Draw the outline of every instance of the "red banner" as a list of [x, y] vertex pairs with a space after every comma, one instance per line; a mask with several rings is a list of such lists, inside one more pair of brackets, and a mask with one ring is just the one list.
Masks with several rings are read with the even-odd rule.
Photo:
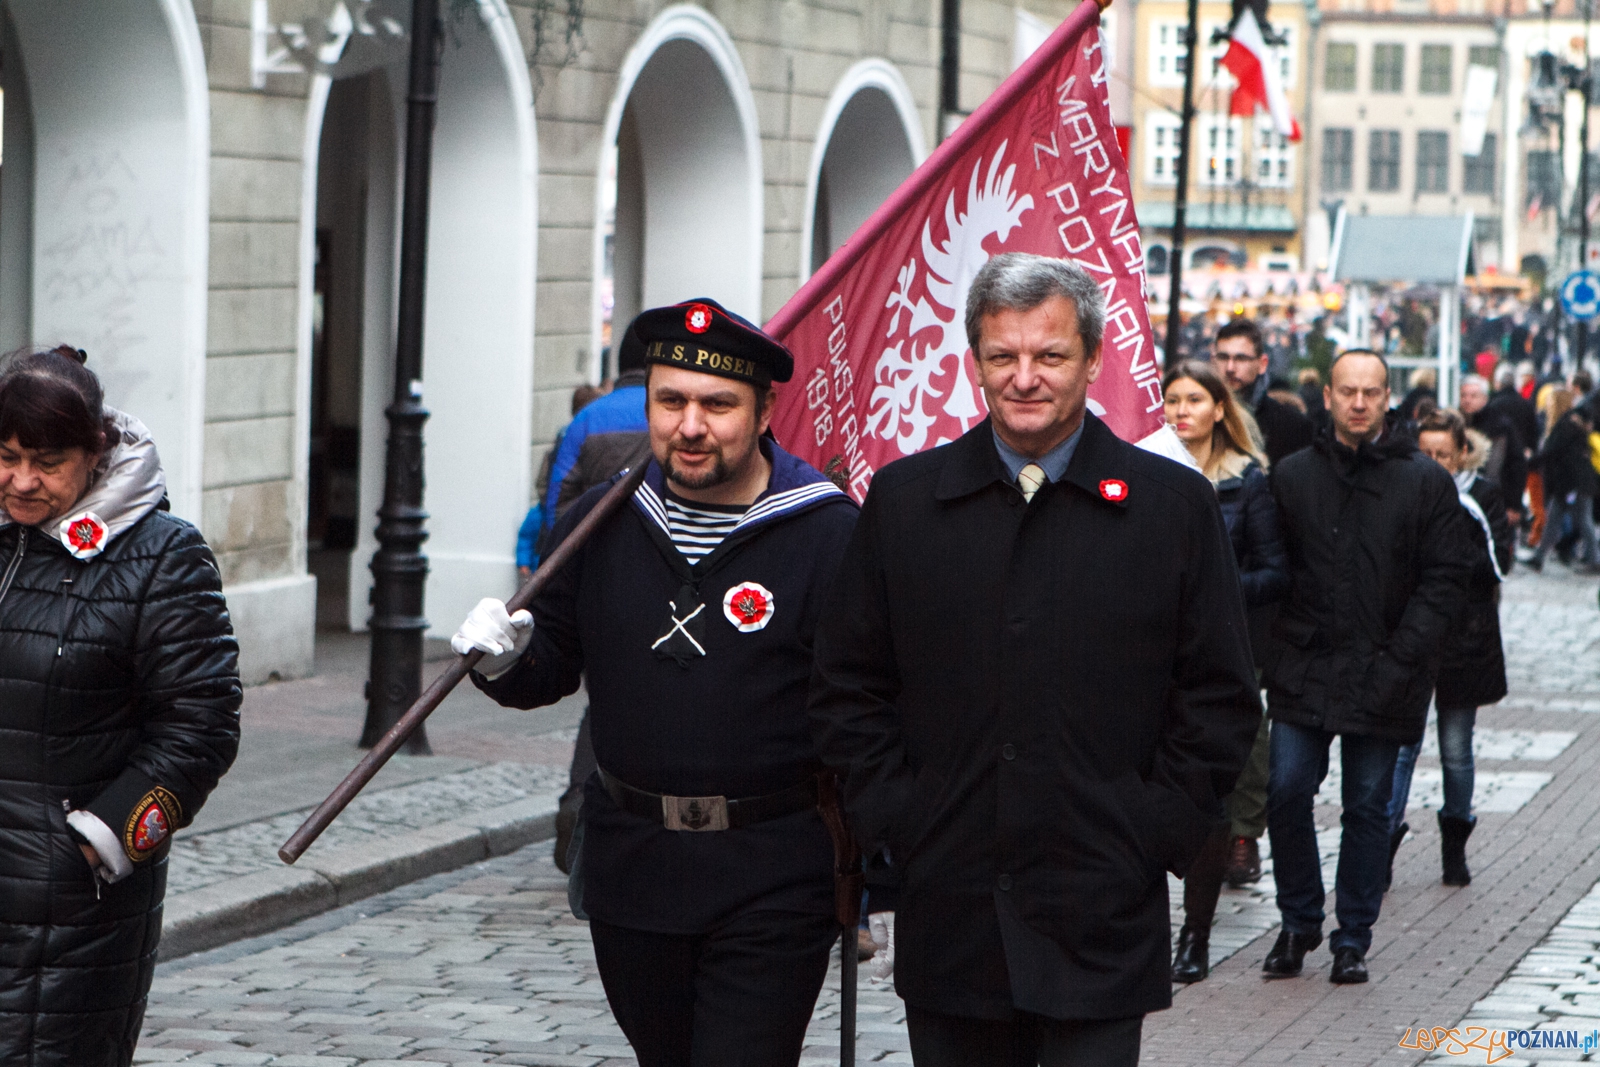
[[907, 180], [766, 326], [796, 357], [795, 377], [780, 393], [772, 428], [783, 446], [827, 472], [844, 471], [854, 497], [862, 500], [875, 470], [896, 459], [954, 439], [982, 420], [987, 410], [970, 362], [964, 323], [966, 296], [973, 278], [992, 254], [1019, 251], [1068, 258], [1084, 266], [1101, 285], [1108, 306], [1101, 377], [1090, 389], [1090, 408], [1126, 440], [1140, 441], [1163, 427], [1159, 369], [1145, 303], [1144, 255], [1126, 167], [1111, 120], [1097, 4], [1088, 0]]

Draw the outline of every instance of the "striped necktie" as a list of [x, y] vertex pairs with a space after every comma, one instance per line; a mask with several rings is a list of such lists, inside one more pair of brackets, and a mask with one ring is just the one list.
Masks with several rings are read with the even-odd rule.
[[1026, 502], [1030, 502], [1038, 490], [1047, 480], [1045, 472], [1038, 464], [1030, 462], [1023, 467], [1017, 477], [1018, 484]]

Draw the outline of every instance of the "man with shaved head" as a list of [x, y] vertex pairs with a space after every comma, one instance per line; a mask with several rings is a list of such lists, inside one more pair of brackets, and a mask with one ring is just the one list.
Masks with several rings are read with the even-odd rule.
[[1366, 956], [1386, 885], [1390, 841], [1387, 810], [1398, 747], [1422, 739], [1442, 641], [1465, 601], [1470, 565], [1469, 533], [1454, 482], [1445, 469], [1422, 454], [1389, 410], [1388, 365], [1378, 352], [1356, 349], [1341, 353], [1333, 363], [1324, 396], [1331, 418], [1308, 447], [1275, 467], [1272, 482], [1292, 575], [1291, 595], [1281, 606], [1263, 668], [1272, 727], [1267, 818], [1283, 929], [1263, 965], [1269, 979], [1299, 976], [1305, 955], [1321, 943], [1325, 895], [1313, 816], [1314, 798], [1327, 771], [1331, 741], [1341, 738], [1343, 818], [1336, 888], [1338, 929], [1331, 936], [1334, 984], [1367, 982]]

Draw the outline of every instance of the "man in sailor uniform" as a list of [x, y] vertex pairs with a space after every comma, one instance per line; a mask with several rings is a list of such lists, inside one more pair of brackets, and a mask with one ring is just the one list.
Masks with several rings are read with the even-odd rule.
[[[777, 383], [791, 378], [794, 360], [784, 347], [708, 298], [645, 311], [636, 321], [649, 368], [646, 397], [651, 449], [648, 472], [630, 504], [602, 525], [526, 611], [510, 617], [498, 599], [479, 603], [452, 642], [458, 652], [485, 651], [473, 681], [502, 705], [529, 708], [552, 704], [586, 681], [597, 770], [586, 782], [573, 902], [588, 917], [599, 970], [612, 1010], [643, 1065], [794, 1065], [839, 931], [834, 915], [832, 844], [817, 809], [819, 762], [805, 713], [814, 633], [823, 599], [856, 520], [856, 505], [828, 479], [766, 438]], [[564, 540], [610, 486], [586, 492], [558, 521], [554, 540]]]

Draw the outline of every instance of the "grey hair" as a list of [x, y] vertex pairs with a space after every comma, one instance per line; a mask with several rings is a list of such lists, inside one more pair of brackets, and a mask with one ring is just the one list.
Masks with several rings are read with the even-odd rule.
[[1087, 353], [1092, 354], [1099, 348], [1104, 332], [1106, 310], [1103, 293], [1084, 268], [1070, 261], [1026, 253], [1001, 253], [990, 258], [974, 278], [968, 294], [965, 318], [967, 338], [976, 359], [979, 349], [980, 325], [984, 317], [1002, 310], [1029, 311], [1053, 297], [1062, 297], [1072, 302], [1076, 310], [1079, 334]]
[[1474, 385], [1481, 387], [1486, 397], [1491, 391], [1490, 382], [1480, 375], [1476, 374], [1470, 374], [1463, 377], [1461, 382], [1461, 386]]
[[1515, 387], [1516, 370], [1509, 362], [1499, 364], [1495, 371], [1493, 379], [1495, 387], [1501, 389]]

